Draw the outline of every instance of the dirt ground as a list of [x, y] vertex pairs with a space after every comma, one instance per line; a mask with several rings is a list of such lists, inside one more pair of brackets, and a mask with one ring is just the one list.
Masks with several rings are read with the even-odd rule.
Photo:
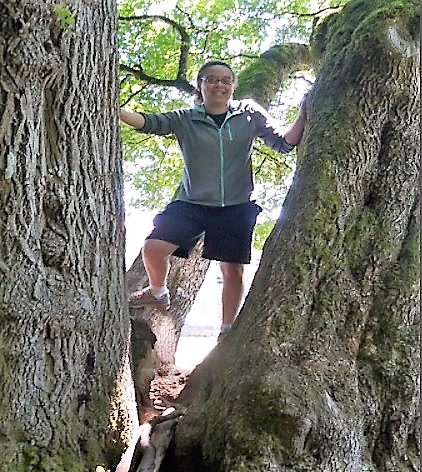
[[184, 387], [191, 372], [190, 370], [179, 369], [175, 367], [170, 367], [157, 372], [154, 379], [152, 380], [150, 388], [150, 397], [153, 403], [154, 408], [159, 411], [166, 409], [174, 401], [175, 401]]

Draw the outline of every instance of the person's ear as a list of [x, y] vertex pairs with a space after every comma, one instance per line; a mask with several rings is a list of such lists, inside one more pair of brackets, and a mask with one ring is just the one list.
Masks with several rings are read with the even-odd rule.
[[194, 99], [194, 103], [196, 104], [200, 104], [203, 102], [202, 95], [202, 94], [200, 90], [201, 89], [195, 88], [193, 92]]

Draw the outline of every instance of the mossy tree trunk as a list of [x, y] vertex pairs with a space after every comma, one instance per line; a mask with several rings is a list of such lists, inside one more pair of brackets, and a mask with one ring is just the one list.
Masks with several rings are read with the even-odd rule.
[[128, 362], [129, 319], [124, 289], [124, 216], [119, 138], [116, 27], [116, 6], [114, 0], [67, 2], [66, 6], [54, 1], [32, 2], [23, 0], [12, 2], [1, 0], [0, 5], [0, 234], [0, 372], [2, 396], [0, 406], [1, 471], [94, 471], [96, 464], [106, 464], [113, 453], [111, 445], [119, 445], [120, 437], [136, 419], [131, 383]]
[[180, 400], [189, 410], [178, 426], [171, 471], [245, 472], [275, 471], [304, 472], [419, 471], [420, 444], [419, 439], [420, 406], [419, 401], [419, 181], [420, 163], [419, 137], [419, 5], [413, 2], [358, 1], [351, 1], [344, 10], [321, 26], [313, 50], [320, 53], [320, 69], [308, 102], [308, 125], [300, 148], [297, 171], [278, 222], [264, 248], [263, 257], [250, 292], [232, 332], [193, 373]]

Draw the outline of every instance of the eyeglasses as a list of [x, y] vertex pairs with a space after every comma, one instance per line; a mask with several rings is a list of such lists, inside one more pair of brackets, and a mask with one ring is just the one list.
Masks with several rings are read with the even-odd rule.
[[232, 78], [228, 77], [224, 77], [221, 79], [216, 78], [218, 77], [212, 76], [208, 76], [206, 77], [201, 77], [201, 81], [202, 80], [211, 85], [216, 85], [220, 82], [224, 85], [231, 86], [229, 85], [233, 85], [234, 81]]

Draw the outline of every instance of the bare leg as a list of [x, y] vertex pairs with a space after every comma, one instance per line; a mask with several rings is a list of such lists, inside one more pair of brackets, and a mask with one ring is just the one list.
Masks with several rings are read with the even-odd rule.
[[244, 267], [243, 264], [221, 262], [220, 265], [223, 277], [222, 305], [223, 311], [222, 320], [223, 324], [232, 324], [239, 311], [244, 291], [243, 276], [243, 271]]
[[146, 239], [142, 252], [144, 265], [149, 278], [149, 282], [151, 286], [161, 287], [166, 285], [167, 277], [170, 268], [169, 257], [177, 248], [178, 246], [165, 241], [153, 239]]

